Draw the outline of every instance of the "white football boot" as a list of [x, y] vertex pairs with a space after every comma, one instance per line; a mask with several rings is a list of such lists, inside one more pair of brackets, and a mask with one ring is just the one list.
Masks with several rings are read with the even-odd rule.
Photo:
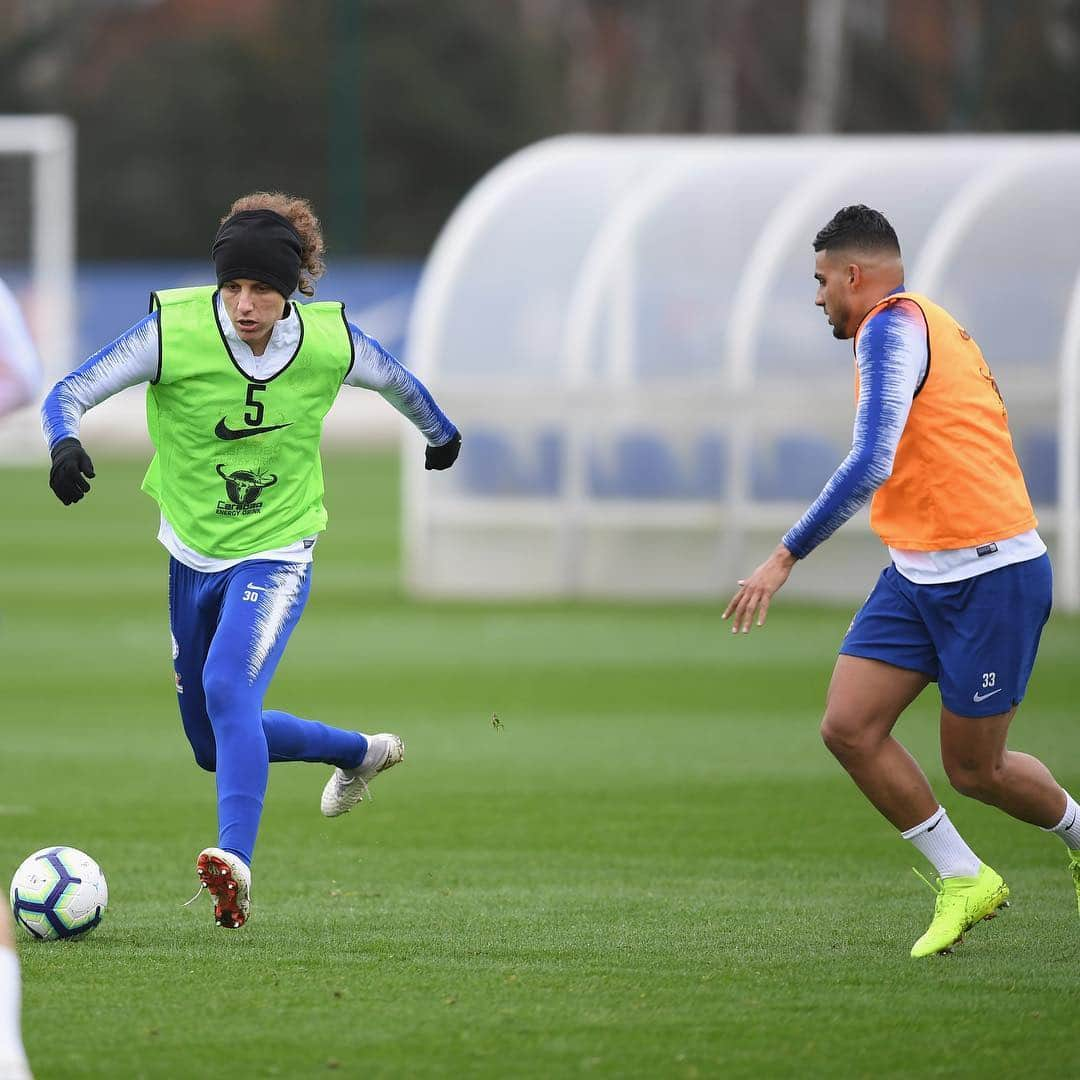
[[378, 774], [401, 762], [404, 756], [404, 742], [398, 735], [385, 733], [368, 736], [368, 747], [364, 758], [359, 767], [348, 769], [336, 768], [323, 790], [320, 806], [323, 816], [334, 817], [348, 812], [369, 793], [369, 783]]
[[198, 856], [196, 868], [201, 884], [209, 891], [214, 901], [214, 915], [216, 924], [224, 928], [237, 929], [244, 925], [250, 913], [251, 872], [249, 868], [238, 856], [218, 848], [212, 847], [203, 850]]

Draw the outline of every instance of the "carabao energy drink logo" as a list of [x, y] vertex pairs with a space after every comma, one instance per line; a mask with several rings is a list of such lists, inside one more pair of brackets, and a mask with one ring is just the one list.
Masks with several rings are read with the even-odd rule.
[[262, 508], [262, 502], [258, 499], [263, 491], [277, 482], [278, 478], [275, 474], [253, 472], [249, 470], [239, 470], [229, 473], [224, 472], [224, 464], [218, 464], [216, 468], [218, 474], [224, 481], [228, 501], [218, 501], [216, 513], [223, 516], [243, 516], [259, 513]]

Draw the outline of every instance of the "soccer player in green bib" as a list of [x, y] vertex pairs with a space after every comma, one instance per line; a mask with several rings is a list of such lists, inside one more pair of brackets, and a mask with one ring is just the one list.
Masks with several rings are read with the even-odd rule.
[[169, 604], [176, 686], [183, 726], [199, 766], [216, 774], [219, 843], [200, 852], [195, 869], [212, 896], [217, 925], [238, 929], [250, 915], [251, 863], [271, 761], [313, 761], [335, 766], [320, 800], [323, 815], [337, 817], [361, 801], [373, 776], [402, 761], [405, 748], [399, 735], [354, 733], [263, 707], [264, 695], [307, 599], [314, 545], [327, 520], [319, 449], [323, 420], [343, 384], [377, 391], [414, 424], [426, 440], [426, 469], [449, 469], [459, 453], [461, 437], [421, 383], [377, 342], [348, 321], [341, 302], [296, 302], [295, 291], [310, 297], [324, 268], [321, 228], [308, 201], [276, 193], [256, 193], [237, 200], [222, 220], [211, 249], [218, 284], [154, 292], [149, 315], [54, 386], [42, 408], [43, 431], [52, 456], [50, 487], [67, 506], [87, 494], [95, 470], [78, 437], [83, 412], [128, 386], [147, 382], [147, 424], [156, 451], [142, 486], [161, 507], [158, 538], [170, 554]]

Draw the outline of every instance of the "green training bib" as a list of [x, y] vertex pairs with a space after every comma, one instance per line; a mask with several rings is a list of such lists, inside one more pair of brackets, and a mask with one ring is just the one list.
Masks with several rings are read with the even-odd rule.
[[353, 361], [352, 342], [341, 302], [294, 303], [301, 325], [300, 342], [291, 360], [275, 375], [264, 380], [250, 379], [233, 360], [217, 318], [215, 286], [157, 291], [151, 295], [151, 310], [158, 310], [160, 350], [158, 377], [147, 387], [148, 430], [156, 451], [141, 487], [155, 499], [180, 539], [194, 550], [214, 558], [238, 558], [287, 545], [323, 530], [327, 519], [319, 448], [324, 420]]

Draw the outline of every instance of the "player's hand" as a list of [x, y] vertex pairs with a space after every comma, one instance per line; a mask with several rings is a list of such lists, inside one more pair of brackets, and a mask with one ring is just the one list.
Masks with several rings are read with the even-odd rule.
[[61, 502], [68, 505], [78, 502], [91, 489], [87, 478], [93, 478], [95, 474], [92, 462], [78, 438], [67, 438], [59, 441], [51, 450], [52, 463], [49, 482], [51, 488]]
[[462, 440], [459, 432], [455, 431], [453, 437], [447, 442], [439, 446], [427, 446], [425, 452], [425, 470], [444, 470], [450, 468], [457, 459], [460, 449]]
[[782, 544], [747, 579], [738, 581], [740, 587], [727, 606], [722, 616], [725, 621], [732, 616], [732, 633], [736, 633], [741, 629], [743, 633], [748, 633], [757, 615], [757, 626], [764, 626], [771, 598], [786, 581], [797, 558]]

